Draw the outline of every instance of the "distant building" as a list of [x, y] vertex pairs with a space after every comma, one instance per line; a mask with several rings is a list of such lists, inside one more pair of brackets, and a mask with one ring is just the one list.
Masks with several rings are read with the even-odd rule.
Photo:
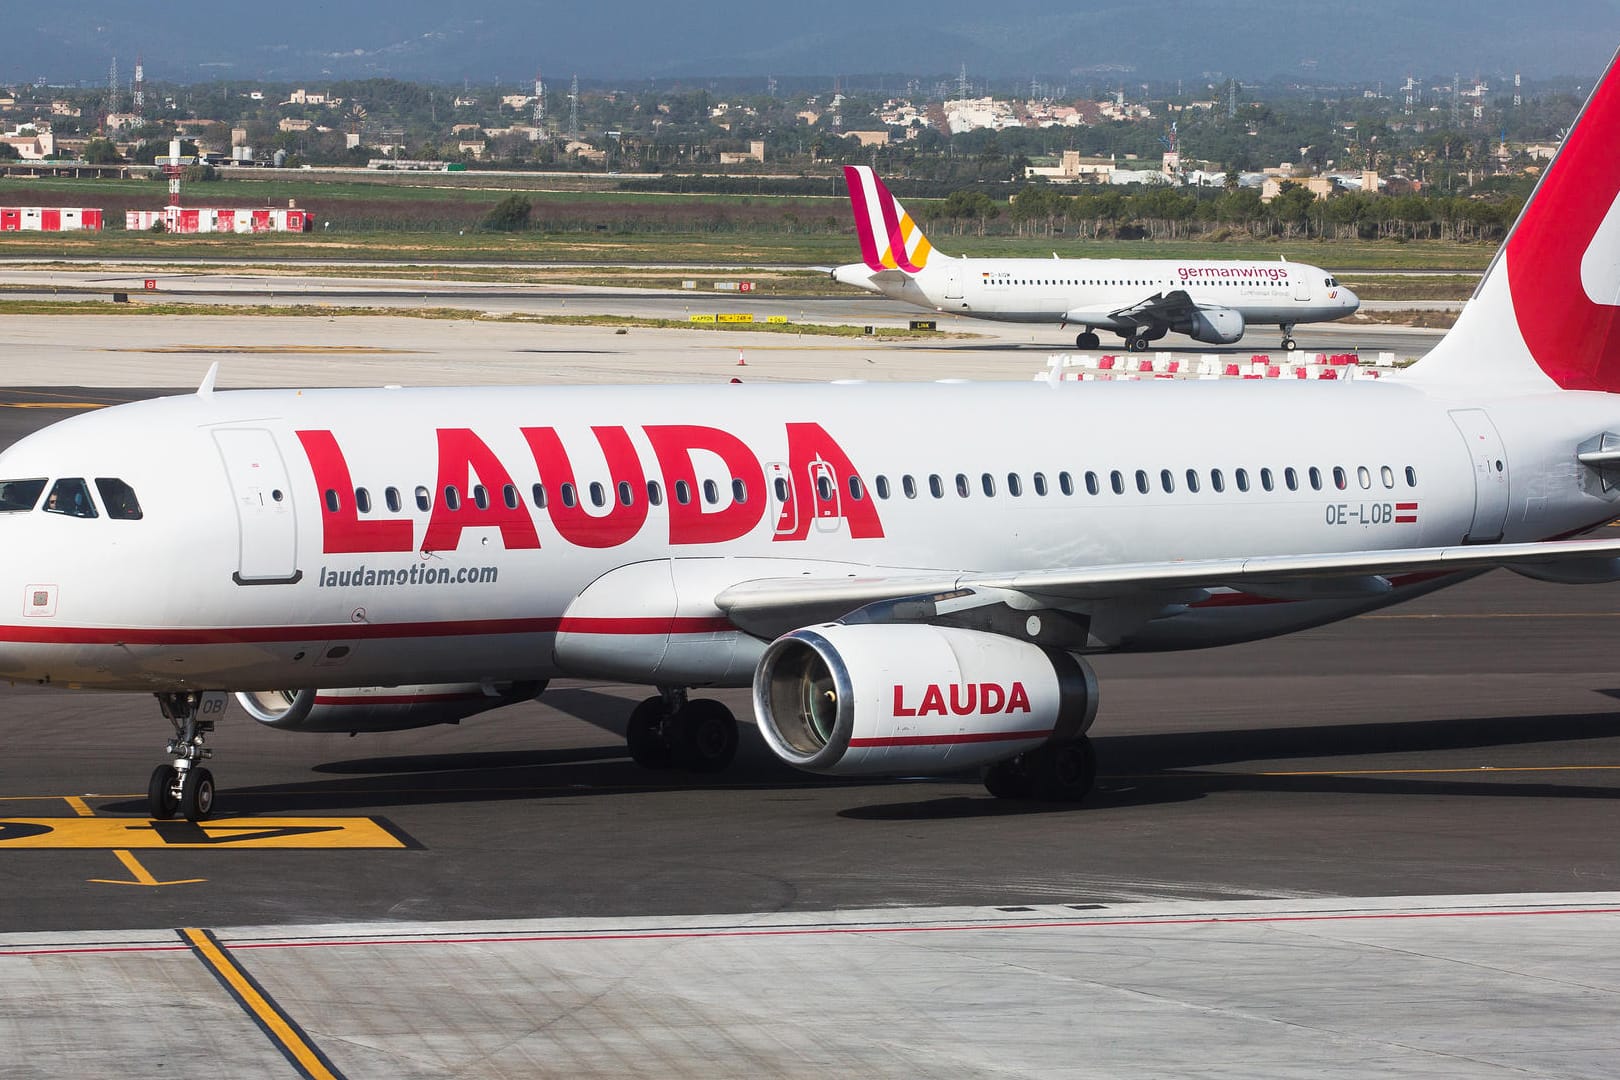
[[879, 147], [887, 145], [890, 140], [890, 133], [888, 128], [874, 130], [868, 130], [848, 131], [844, 133], [844, 137], [852, 137], [858, 140], [862, 147]]
[[303, 132], [311, 130], [314, 126], [313, 120], [299, 118], [281, 118], [278, 122], [278, 130], [285, 132]]
[[15, 150], [21, 160], [41, 160], [52, 155], [56, 152], [55, 138], [49, 126], [44, 124], [43, 129], [30, 125], [24, 125], [4, 134], [0, 134], [0, 145], [9, 145]]
[[765, 140], [752, 140], [748, 151], [744, 152], [730, 151], [722, 151], [719, 155], [719, 164], [724, 165], [741, 164], [749, 161], [764, 162], [765, 158]]
[[102, 227], [103, 211], [99, 208], [23, 207], [0, 207], [0, 232], [31, 231], [100, 231]]
[[288, 100], [281, 104], [290, 105], [312, 105], [331, 106], [342, 105], [343, 98], [330, 97], [323, 93], [312, 93], [300, 88], [293, 91]]

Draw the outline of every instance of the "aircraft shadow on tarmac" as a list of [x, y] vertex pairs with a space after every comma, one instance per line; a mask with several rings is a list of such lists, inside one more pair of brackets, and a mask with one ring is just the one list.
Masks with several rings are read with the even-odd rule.
[[[219, 809], [232, 816], [706, 790], [840, 789], [883, 792], [883, 798], [835, 811], [854, 820], [927, 820], [1091, 811], [1189, 801], [1224, 792], [1589, 799], [1620, 799], [1620, 785], [1588, 785], [1527, 780], [1534, 772], [1495, 771], [1538, 767], [1546, 758], [1503, 753], [1486, 760], [1465, 753], [1417, 761], [1411, 755], [1572, 743], [1620, 736], [1620, 714], [1603, 713], [1454, 719], [1138, 735], [1095, 735], [1100, 774], [1097, 788], [1083, 805], [998, 800], [986, 794], [961, 795], [960, 785], [971, 773], [924, 781], [815, 777], [789, 768], [771, 756], [753, 725], [743, 724], [737, 760], [720, 776], [644, 770], [630, 761], [620, 740], [586, 747], [410, 755], [336, 760], [312, 767], [328, 779], [222, 790]], [[583, 691], [569, 691], [581, 712], [595, 712], [586, 699], [624, 702]], [[106, 805], [109, 812], [145, 813], [143, 801]], [[938, 794], [894, 802], [896, 791]], [[1477, 769], [1479, 774], [1440, 773], [1423, 770]], [[1256, 763], [1283, 762], [1274, 772]]]

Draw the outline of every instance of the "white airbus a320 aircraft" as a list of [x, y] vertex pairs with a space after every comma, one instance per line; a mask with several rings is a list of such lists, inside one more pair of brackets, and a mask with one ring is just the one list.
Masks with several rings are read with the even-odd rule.
[[1353, 314], [1360, 305], [1355, 294], [1317, 266], [1287, 262], [1103, 259], [1017, 259], [950, 257], [934, 249], [917, 224], [869, 166], [846, 166], [844, 170], [864, 262], [837, 266], [830, 274], [835, 281], [936, 311], [995, 321], [1079, 325], [1078, 348], [1099, 348], [1098, 328], [1118, 333], [1131, 351], [1142, 351], [1172, 330], [1211, 345], [1240, 341], [1248, 325], [1280, 325], [1284, 350], [1296, 347], [1292, 334], [1295, 324], [1334, 320]]
[[752, 685], [757, 725], [777, 756], [808, 771], [844, 775], [914, 775], [982, 767], [996, 796], [1080, 799], [1096, 769], [1087, 734], [1099, 701], [1088, 652], [1195, 648], [1282, 634], [1401, 602], [1495, 567], [1570, 583], [1620, 580], [1620, 542], [1569, 539], [1620, 514], [1620, 319], [1620, 77], [1611, 65], [1451, 334], [1402, 379], [1324, 383], [1267, 381], [212, 391], [121, 406], [59, 422], [0, 454], [0, 677], [57, 686], [153, 691], [176, 732], [149, 785], [152, 815], [206, 816], [214, 796], [205, 742], [228, 690], [261, 722], [287, 730], [374, 731], [446, 722], [532, 696], [553, 676], [619, 680], [658, 688], [628, 718], [630, 752], [641, 764], [723, 768], [736, 747], [736, 722], [718, 702], [687, 697], [691, 687]]

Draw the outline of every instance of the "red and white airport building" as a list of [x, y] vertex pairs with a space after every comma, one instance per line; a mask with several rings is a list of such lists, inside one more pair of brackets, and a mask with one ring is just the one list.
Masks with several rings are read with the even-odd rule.
[[180, 234], [224, 233], [307, 232], [313, 229], [311, 211], [299, 208], [230, 208], [186, 207], [171, 205], [155, 210], [128, 210], [125, 216], [125, 229], [131, 231], [153, 231], [160, 227], [164, 232]]
[[101, 231], [103, 222], [103, 211], [99, 208], [40, 207], [14, 207], [0, 206], [0, 232], [39, 231], [47, 232], [88, 230]]

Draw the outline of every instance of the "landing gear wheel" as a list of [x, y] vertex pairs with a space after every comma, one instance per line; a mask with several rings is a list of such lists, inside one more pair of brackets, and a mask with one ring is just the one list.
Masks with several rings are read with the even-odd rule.
[[1149, 341], [1147, 337], [1138, 335], [1133, 337], [1128, 340], [1128, 350], [1132, 352], [1142, 352], [1148, 350]]
[[167, 820], [173, 817], [179, 801], [174, 791], [177, 773], [172, 764], [161, 764], [155, 768], [150, 778], [147, 795], [147, 804], [149, 817], [155, 820]]
[[672, 742], [675, 764], [685, 770], [702, 773], [717, 773], [725, 770], [734, 758], [739, 742], [737, 723], [729, 709], [718, 701], [710, 699], [690, 700], [672, 719], [675, 726]]
[[1294, 351], [1297, 346], [1295, 339], [1291, 337], [1284, 337], [1281, 344], [1283, 349], [1286, 351]]
[[1096, 757], [1089, 739], [1083, 736], [1071, 741], [1044, 746], [1025, 755], [1025, 765], [1030, 776], [1033, 797], [1042, 801], [1061, 802], [1081, 802], [1094, 788], [1096, 773]]
[[1030, 798], [1032, 791], [1031, 779], [1024, 767], [1023, 757], [1019, 757], [990, 765], [985, 770], [983, 781], [988, 792], [996, 798], [1006, 800]]
[[194, 766], [186, 770], [181, 785], [179, 808], [182, 815], [187, 821], [198, 822], [207, 819], [211, 812], [215, 796], [214, 780], [210, 770], [200, 766]]
[[628, 719], [626, 737], [627, 747], [632, 760], [640, 767], [651, 770], [668, 769], [672, 763], [673, 753], [664, 732], [666, 708], [663, 696], [653, 696], [644, 700], [635, 707]]
[[1082, 349], [1096, 349], [1100, 347], [1100, 338], [1095, 332], [1086, 332], [1078, 335], [1076, 339], [1076, 347]]

